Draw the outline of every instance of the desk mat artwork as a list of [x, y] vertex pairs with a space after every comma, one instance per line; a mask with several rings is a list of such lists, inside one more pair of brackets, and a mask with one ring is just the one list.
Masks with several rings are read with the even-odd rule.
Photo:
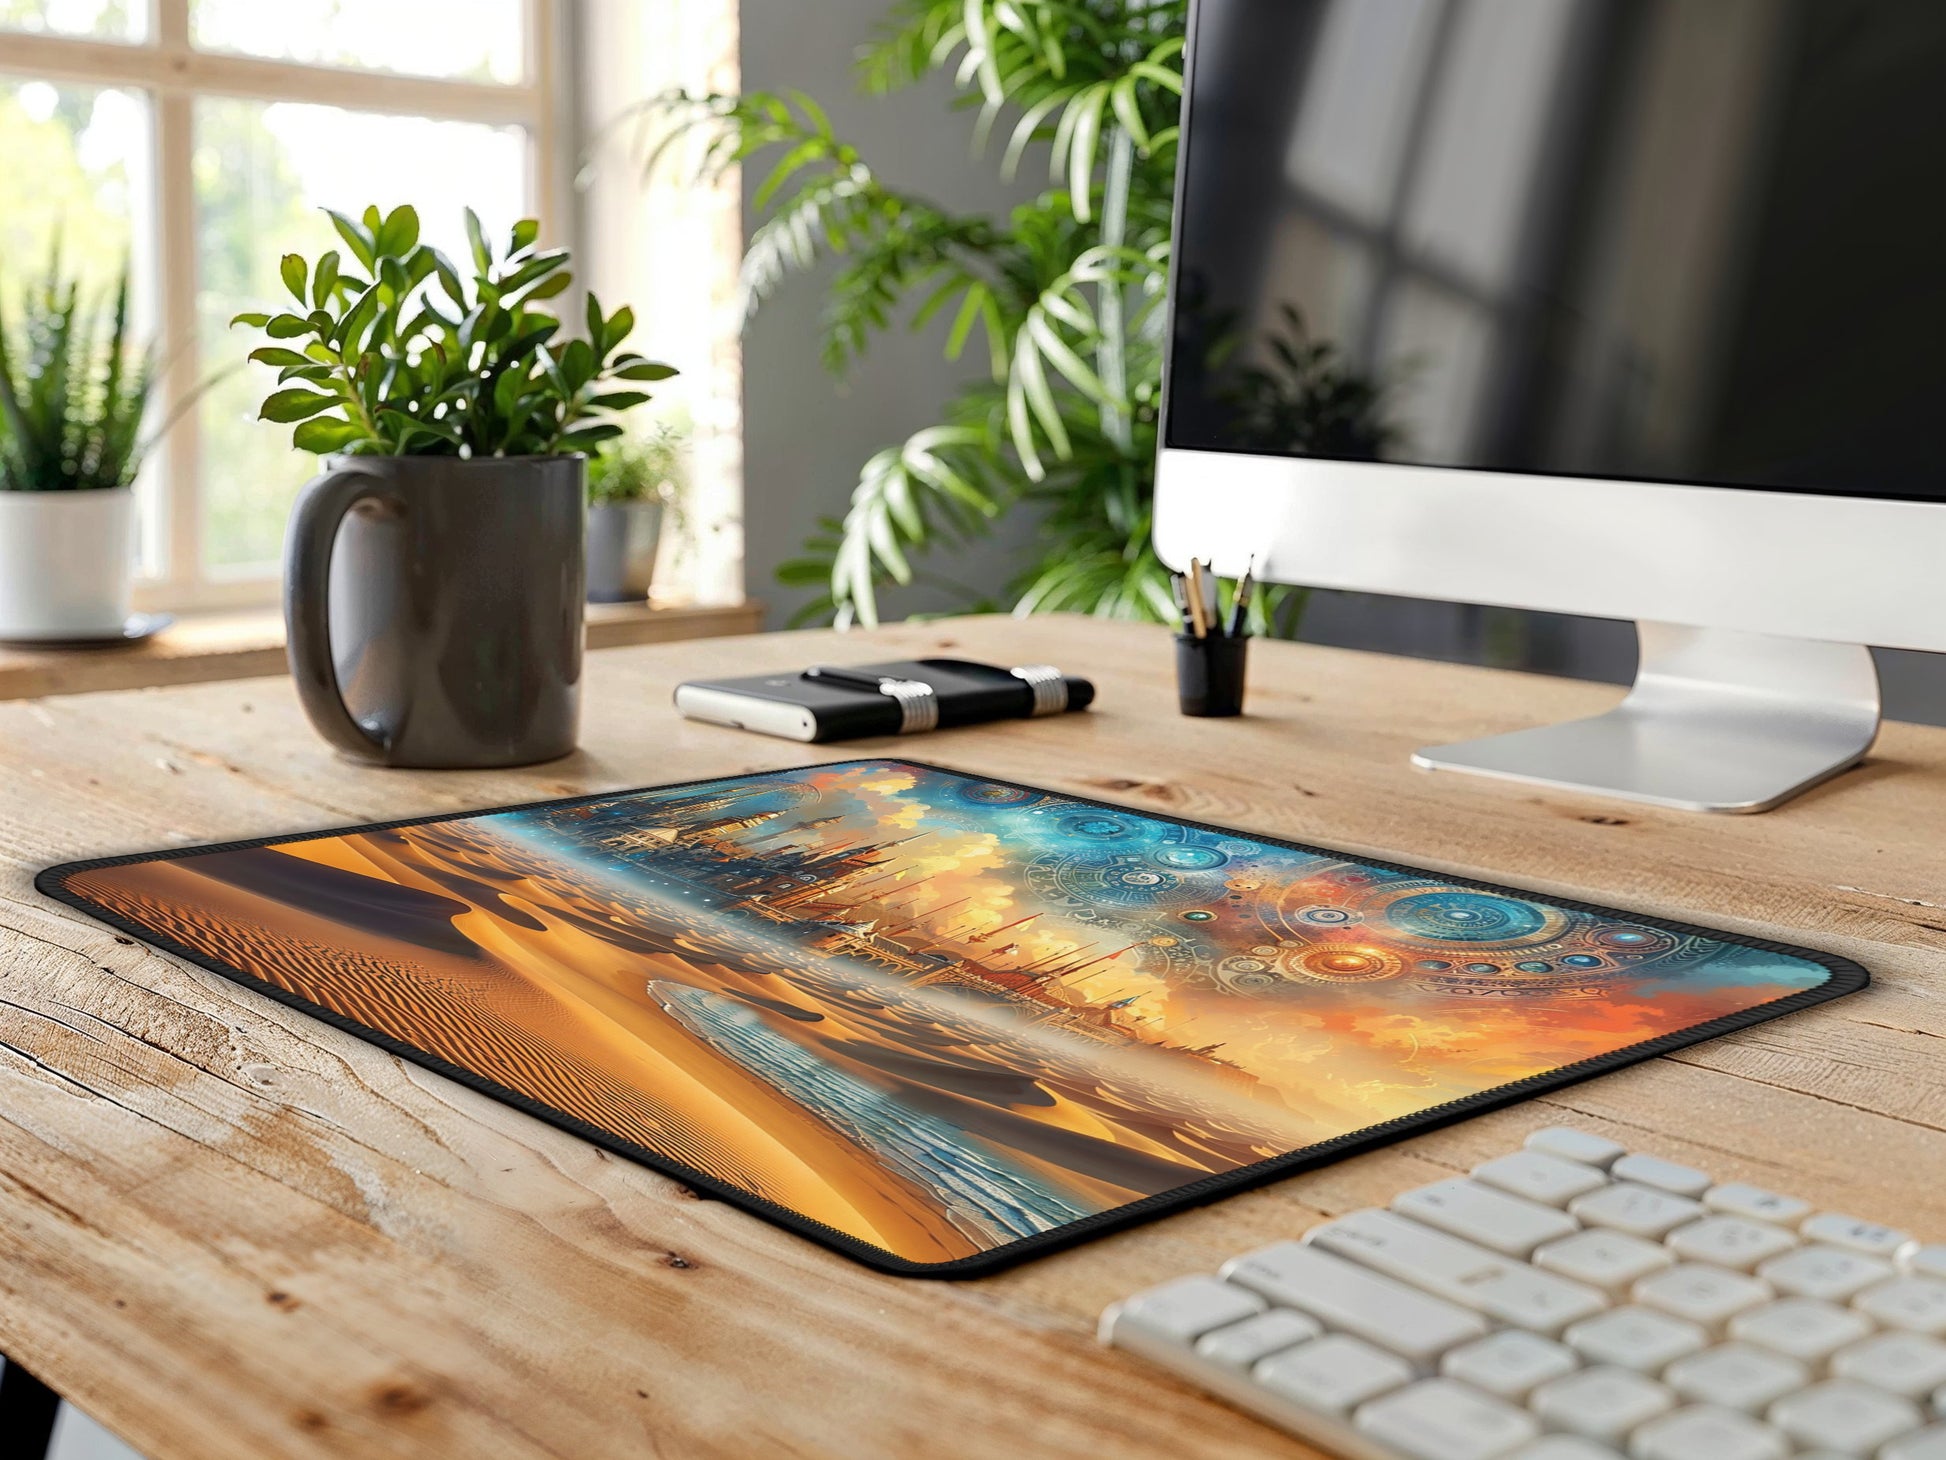
[[40, 875], [40, 888], [108, 923], [886, 1271], [964, 1277], [1863, 988], [1865, 970], [1831, 955], [1527, 893], [904, 761], [875, 759], [58, 867]]

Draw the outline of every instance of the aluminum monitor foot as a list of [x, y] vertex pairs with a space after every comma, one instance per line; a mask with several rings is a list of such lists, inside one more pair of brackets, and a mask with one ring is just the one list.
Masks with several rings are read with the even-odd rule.
[[1412, 762], [1426, 769], [1454, 770], [1692, 811], [1743, 813], [1763, 812], [1857, 763], [1871, 747], [1880, 723], [1879, 683], [1870, 651], [1861, 646], [1642, 622], [1640, 668], [1633, 688], [1618, 708], [1596, 717], [1418, 751]]

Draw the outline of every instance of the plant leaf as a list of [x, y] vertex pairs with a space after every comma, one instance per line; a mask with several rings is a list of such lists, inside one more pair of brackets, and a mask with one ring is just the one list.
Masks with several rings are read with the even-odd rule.
[[335, 418], [316, 418], [303, 421], [293, 431], [293, 443], [298, 449], [322, 455], [338, 452], [361, 438], [362, 434], [358, 427], [347, 421]]
[[285, 423], [300, 421], [340, 404], [337, 397], [294, 387], [274, 392], [264, 400], [259, 412], [259, 419]]

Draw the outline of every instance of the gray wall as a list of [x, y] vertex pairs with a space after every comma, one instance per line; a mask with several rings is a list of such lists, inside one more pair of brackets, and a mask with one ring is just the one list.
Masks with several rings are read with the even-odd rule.
[[[751, 324], [745, 337], [745, 561], [748, 592], [769, 602], [771, 625], [781, 625], [808, 595], [776, 584], [776, 565], [797, 555], [821, 516], [842, 516], [861, 467], [870, 456], [934, 421], [956, 384], [978, 373], [985, 354], [954, 364], [942, 360], [943, 320], [915, 335], [902, 326], [884, 335], [842, 383], [827, 375], [819, 359], [822, 287], [832, 272], [829, 266], [788, 281]], [[1045, 178], [1027, 168], [1012, 188], [999, 181], [995, 159], [971, 156], [969, 112], [951, 110], [953, 90], [941, 77], [891, 97], [860, 97], [852, 73], [857, 52], [883, 21], [892, 0], [743, 0], [742, 69], [745, 90], [801, 89], [825, 107], [838, 134], [856, 144], [880, 178], [955, 210], [1003, 213]], [[916, 565], [921, 575], [950, 578], [1001, 601], [1032, 533], [1024, 514], [1014, 513], [992, 541]], [[922, 581], [883, 600], [889, 616], [955, 607], [968, 600], [955, 590]], [[768, 168], [745, 170], [746, 229], [760, 219], [749, 203]]]
[[[1313, 594], [1301, 635], [1307, 640], [1339, 646], [1461, 662], [1488, 664], [1621, 683], [1633, 677], [1636, 656], [1633, 626], [1611, 620], [1495, 609], [1375, 595], [1321, 592]], [[1875, 651], [1883, 686], [1886, 717], [1946, 726], [1946, 656], [1882, 649]]]

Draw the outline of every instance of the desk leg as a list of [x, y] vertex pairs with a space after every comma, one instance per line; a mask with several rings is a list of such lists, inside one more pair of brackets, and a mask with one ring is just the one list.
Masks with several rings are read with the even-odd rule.
[[8, 1360], [0, 1378], [0, 1436], [6, 1437], [5, 1454], [17, 1460], [44, 1460], [50, 1447], [60, 1402], [59, 1395], [12, 1360]]

